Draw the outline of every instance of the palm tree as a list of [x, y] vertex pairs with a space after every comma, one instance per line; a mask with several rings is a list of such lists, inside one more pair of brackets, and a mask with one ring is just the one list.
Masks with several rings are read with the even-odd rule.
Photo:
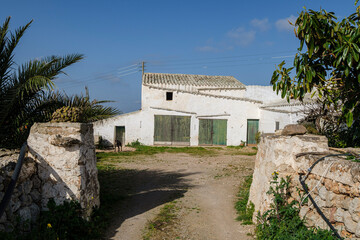
[[103, 106], [102, 104], [112, 102], [108, 100], [101, 100], [101, 101], [94, 99], [95, 100], [90, 100], [89, 92], [87, 87], [85, 87], [85, 93], [86, 91], [85, 97], [83, 94], [77, 95], [79, 94], [72, 95], [70, 96], [65, 93], [55, 92], [49, 92], [49, 94], [44, 96], [41, 102], [41, 109], [49, 109], [46, 111], [51, 113], [60, 108], [64, 106], [69, 107], [73, 107], [77, 108], [81, 110], [82, 120], [84, 122], [92, 122], [108, 118], [123, 113], [115, 108], [107, 106]]
[[9, 27], [10, 17], [8, 17], [0, 27], [0, 147], [12, 147], [17, 146], [26, 140], [30, 126], [36, 121], [43, 121], [48, 119], [49, 115], [49, 105], [43, 101], [46, 94], [54, 88], [53, 80], [60, 74], [63, 73], [63, 69], [84, 58], [82, 54], [74, 54], [62, 56], [54, 56], [48, 57], [38, 60], [32, 60], [16, 68], [14, 60], [14, 51], [21, 38], [32, 22], [32, 21], [12, 32], [9, 31]]

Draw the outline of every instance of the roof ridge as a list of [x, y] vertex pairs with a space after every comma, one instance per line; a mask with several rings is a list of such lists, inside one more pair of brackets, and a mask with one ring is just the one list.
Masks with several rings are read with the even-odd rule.
[[212, 75], [196, 74], [192, 74], [176, 73], [153, 73], [147, 72], [143, 74], [146, 75], [151, 75], [149, 74], [154, 75], [156, 74], [161, 75], [173, 75], [188, 76], [186, 75], [195, 76], [199, 76], [210, 77], [208, 76], [213, 77], [232, 77], [236, 78], [234, 76], [230, 75]]

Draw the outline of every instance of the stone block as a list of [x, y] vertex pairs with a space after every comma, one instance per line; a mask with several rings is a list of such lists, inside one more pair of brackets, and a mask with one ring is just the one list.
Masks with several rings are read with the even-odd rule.
[[355, 233], [356, 237], [359, 237], [360, 239], [360, 222], [358, 222], [357, 225]]
[[25, 207], [19, 210], [19, 215], [22, 221], [30, 221], [31, 219], [31, 211], [29, 207]]
[[351, 202], [352, 198], [346, 196], [343, 201], [341, 205], [341, 207], [347, 210], [348, 210]]
[[41, 181], [37, 175], [35, 175], [31, 180], [33, 184], [33, 188], [38, 189], [42, 188], [41, 187]]
[[319, 197], [323, 200], [325, 201], [327, 198], [328, 192], [325, 187], [326, 186], [322, 186], [321, 188], [320, 186], [319, 193]]
[[359, 222], [360, 220], [360, 200], [359, 198], [355, 198], [351, 200], [349, 207], [349, 212], [352, 218], [355, 222]]
[[5, 211], [0, 219], [0, 224], [3, 223], [5, 223], [7, 220], [7, 216]]
[[23, 182], [23, 194], [29, 194], [33, 186], [33, 182], [30, 180], [26, 180], [28, 181]]
[[40, 193], [37, 189], [33, 189], [30, 193], [31, 199], [32, 197], [33, 202], [39, 202], [41, 199], [41, 195]]
[[32, 199], [29, 194], [22, 194], [19, 198], [19, 200], [21, 204], [22, 207], [27, 206], [29, 206], [31, 204], [32, 200]]
[[282, 131], [282, 133], [281, 134], [286, 136], [303, 135], [307, 132], [306, 128], [302, 125], [294, 124], [288, 124], [290, 125], [286, 125]]
[[355, 232], [357, 228], [357, 223], [354, 221], [353, 220], [350, 213], [348, 212], [344, 212], [344, 224], [347, 231], [351, 233], [355, 233]]
[[334, 215], [334, 219], [336, 222], [340, 222], [343, 223], [344, 221], [344, 215], [345, 211], [341, 208], [337, 208], [337, 209]]
[[34, 203], [29, 206], [29, 207], [31, 215], [31, 222], [34, 223], [36, 222], [40, 214], [40, 208], [36, 203], [35, 205]]

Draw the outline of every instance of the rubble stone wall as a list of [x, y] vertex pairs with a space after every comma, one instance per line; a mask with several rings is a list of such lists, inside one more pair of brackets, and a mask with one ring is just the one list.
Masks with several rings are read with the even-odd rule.
[[[31, 158], [25, 157], [22, 168], [15, 188], [8, 206], [0, 220], [0, 231], [9, 231], [13, 229], [14, 225], [18, 223], [18, 217], [23, 221], [28, 221], [34, 223], [37, 219], [39, 215], [41, 207], [41, 181], [37, 174], [37, 163]], [[19, 155], [19, 151], [13, 151], [2, 149], [0, 149], [0, 201], [4, 197], [7, 187], [10, 182]]]
[[[67, 200], [77, 200], [85, 211], [85, 217], [90, 215], [93, 207], [99, 206], [100, 202], [99, 197], [99, 184], [97, 176], [96, 159], [92, 124], [76, 123], [37, 123], [32, 126], [28, 140], [28, 151], [13, 194], [9, 205], [6, 210], [6, 214], [0, 219], [0, 230], [11, 230], [19, 217], [20, 221], [24, 221], [28, 220], [34, 222], [37, 218], [41, 210], [47, 210], [46, 206], [49, 199], [53, 198], [58, 205]], [[2, 199], [15, 167], [19, 153], [15, 151], [2, 150], [0, 153], [0, 200]]]
[[[310, 166], [318, 159], [331, 153], [339, 153], [329, 151], [326, 138], [322, 136], [310, 135], [285, 136], [281, 135], [266, 135], [261, 138], [256, 159], [252, 185], [251, 185], [249, 201], [253, 202], [255, 206], [254, 220], [256, 221], [256, 216], [257, 212], [263, 213], [268, 209], [272, 198], [266, 194], [269, 188], [273, 172], [278, 171], [280, 177], [284, 177], [288, 175], [292, 176], [292, 186], [291, 193], [293, 198], [301, 202], [297, 189], [302, 189], [299, 180], [299, 173], [305, 173]], [[351, 238], [360, 238], [360, 163], [351, 161], [343, 157], [329, 157], [318, 163], [314, 168], [306, 181], [308, 188], [312, 190], [311, 194], [322, 211], [339, 232], [342, 237]], [[301, 205], [300, 216], [305, 218], [309, 226], [313, 226], [328, 229], [328, 227], [309, 200]], [[301, 153], [306, 153], [301, 156], [297, 155]]]

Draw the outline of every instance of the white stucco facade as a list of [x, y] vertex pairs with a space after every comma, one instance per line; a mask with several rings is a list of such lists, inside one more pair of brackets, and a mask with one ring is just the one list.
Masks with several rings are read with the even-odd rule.
[[[206, 86], [202, 87], [162, 83], [148, 84], [143, 79], [142, 89], [141, 110], [134, 112], [121, 115], [94, 123], [94, 134], [101, 137], [111, 143], [114, 143], [115, 137], [115, 127], [125, 127], [125, 145], [137, 140], [143, 144], [148, 145], [154, 145], [155, 115], [165, 115], [190, 116], [190, 146], [195, 146], [199, 145], [199, 120], [204, 119], [227, 119], [226, 145], [239, 145], [242, 141], [247, 142], [247, 123], [248, 119], [259, 120], [259, 131], [266, 133], [274, 132], [276, 127], [276, 121], [281, 129], [288, 124], [294, 123], [302, 117], [303, 108], [302, 104], [292, 105], [286, 103], [278, 96], [273, 92], [272, 87], [266, 86], [252, 86], [227, 88], [223, 87]], [[166, 100], [166, 92], [172, 92], [172, 100]]]

